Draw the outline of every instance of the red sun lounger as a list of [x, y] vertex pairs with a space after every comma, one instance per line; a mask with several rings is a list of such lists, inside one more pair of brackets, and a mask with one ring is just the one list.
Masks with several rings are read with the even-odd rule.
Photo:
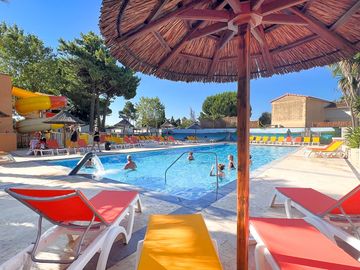
[[[358, 226], [360, 214], [360, 184], [344, 196], [338, 200], [336, 200], [322, 193], [311, 188], [300, 188], [276, 187], [277, 192], [281, 194], [286, 198], [285, 203], [285, 209], [288, 218], [292, 218], [291, 208], [292, 206], [307, 216], [313, 216], [335, 222], [344, 227], [350, 227], [357, 236], [359, 238]], [[274, 206], [277, 194], [275, 194], [271, 206]]]
[[308, 222], [302, 219], [252, 218], [250, 220], [250, 231], [252, 235], [257, 243], [255, 250], [256, 269], [268, 269], [265, 265], [270, 265], [272, 269], [293, 270], [323, 270], [327, 269], [336, 270], [360, 270], [360, 263], [324, 235]]
[[[85, 196], [81, 191], [69, 189], [62, 190], [56, 189], [23, 189], [11, 188], [6, 190], [7, 193], [39, 214], [38, 231], [35, 243], [22, 252], [0, 266], [1, 269], [20, 269], [31, 266], [33, 262], [42, 263], [48, 263], [69, 264], [68, 269], [82, 269], [98, 251], [100, 254], [96, 270], [105, 269], [109, 253], [112, 246], [119, 234], [123, 236], [123, 241], [127, 244], [131, 237], [134, 220], [135, 205], [141, 212], [141, 205], [138, 193], [133, 191], [125, 191], [105, 190], [101, 191], [89, 200]], [[68, 251], [62, 253], [68, 254], [65, 260], [63, 255], [57, 255], [54, 259], [48, 255], [44, 255], [46, 249], [53, 245], [62, 235], [67, 235], [69, 240], [64, 250], [68, 250], [70, 244], [73, 244], [73, 252], [69, 256]], [[41, 230], [43, 217], [44, 218], [56, 225], [42, 235]], [[127, 225], [124, 229], [122, 222], [127, 216]]]

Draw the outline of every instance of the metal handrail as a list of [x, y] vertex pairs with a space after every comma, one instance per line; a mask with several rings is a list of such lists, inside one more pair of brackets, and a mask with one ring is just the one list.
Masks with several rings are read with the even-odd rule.
[[[201, 152], [192, 151], [191, 152], [199, 154], [211, 154], [215, 155], [216, 177], [216, 199], [217, 199], [219, 184], [218, 167], [218, 158], [216, 153], [214, 152], [207, 152], [199, 151]], [[165, 184], [167, 184], [167, 173], [170, 168], [185, 154], [189, 153], [189, 151], [185, 151], [187, 152], [184, 152], [176, 159], [171, 163], [165, 171]]]
[[95, 157], [96, 155], [96, 154], [92, 152], [88, 152], [90, 153], [85, 154], [82, 158], [77, 164], [71, 171], [68, 175], [76, 175], [77, 173], [86, 162], [90, 159]]

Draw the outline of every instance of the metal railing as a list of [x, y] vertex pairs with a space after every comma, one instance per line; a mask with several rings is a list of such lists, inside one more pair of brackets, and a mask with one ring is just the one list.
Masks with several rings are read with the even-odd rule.
[[[205, 152], [199, 151], [201, 152], [190, 151], [197, 154], [211, 154], [215, 156], [215, 161], [216, 175], [215, 173], [216, 179], [216, 199], [217, 199], [219, 184], [218, 166], [218, 158], [216, 153], [214, 152]], [[167, 184], [167, 173], [170, 168], [184, 155], [188, 153], [189, 153], [189, 151], [185, 151], [187, 152], [184, 152], [176, 159], [171, 163], [165, 171], [165, 184]]]
[[88, 160], [96, 156], [96, 154], [92, 152], [88, 152], [90, 153], [85, 154], [82, 158], [72, 170], [69, 174], [70, 175], [76, 175], [77, 173]]

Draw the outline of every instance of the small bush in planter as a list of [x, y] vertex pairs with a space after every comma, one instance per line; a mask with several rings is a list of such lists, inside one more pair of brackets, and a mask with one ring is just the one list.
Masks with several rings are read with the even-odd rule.
[[350, 128], [349, 127], [348, 132], [345, 137], [347, 142], [347, 145], [351, 148], [359, 148], [360, 146], [360, 127], [355, 127], [357, 128]]

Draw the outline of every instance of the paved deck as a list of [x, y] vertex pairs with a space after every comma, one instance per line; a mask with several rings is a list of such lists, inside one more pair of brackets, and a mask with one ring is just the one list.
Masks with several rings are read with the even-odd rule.
[[[27, 185], [66, 188], [81, 188], [87, 196], [92, 196], [97, 193], [99, 189], [110, 188], [124, 189], [130, 187], [124, 184], [99, 182], [78, 176], [70, 178], [66, 176], [67, 170], [59, 166], [52, 166], [36, 161], [27, 161], [0, 166], [0, 207], [1, 211], [0, 220], [0, 264], [30, 244], [35, 238], [36, 223], [37, 219], [36, 215], [25, 207], [10, 197], [2, 190], [7, 187]], [[305, 158], [300, 150], [295, 153], [272, 163], [254, 172], [251, 179], [250, 214], [254, 216], [268, 216], [285, 217], [284, 208], [269, 208], [275, 186], [311, 187], [336, 198], [341, 196], [359, 184], [356, 171], [343, 159], [331, 159]], [[200, 212], [204, 215], [209, 231], [219, 244], [220, 258], [225, 270], [235, 269], [236, 231], [236, 195], [233, 184], [223, 191], [221, 198], [215, 202], [212, 198], [195, 203], [187, 203], [182, 201], [165, 199], [153, 192], [141, 191], [141, 197], [143, 204], [143, 213], [136, 215], [132, 239], [128, 245], [114, 244], [108, 263], [108, 269], [115, 270], [123, 270], [134, 269], [136, 244], [138, 240], [143, 239], [149, 215], [155, 213], [161, 214], [174, 213], [189, 213]], [[85, 269], [94, 269], [95, 259]], [[253, 269], [252, 251], [250, 252], [251, 269]], [[59, 269], [48, 266], [42, 269]], [[49, 228], [49, 223], [44, 226]]]

